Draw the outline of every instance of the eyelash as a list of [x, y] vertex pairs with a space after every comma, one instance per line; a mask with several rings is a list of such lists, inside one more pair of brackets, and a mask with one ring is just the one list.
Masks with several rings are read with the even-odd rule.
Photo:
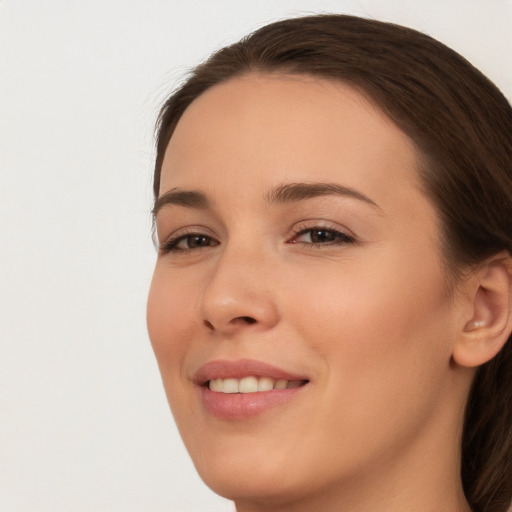
[[[185, 233], [182, 233], [167, 240], [162, 243], [159, 248], [161, 252], [166, 253], [171, 253], [171, 252], [184, 254], [204, 248], [210, 246], [210, 247], [215, 246], [219, 244], [219, 242], [215, 241], [213, 237], [204, 234], [199, 232], [189, 232]], [[206, 246], [201, 246], [194, 248], [179, 248], [178, 245], [181, 241], [193, 238], [201, 238], [206, 239], [210, 241], [214, 241], [214, 244]]]
[[[316, 226], [298, 227], [289, 243], [295, 244], [300, 243], [310, 248], [321, 249], [326, 246], [349, 245], [355, 244], [356, 240], [354, 237], [334, 228], [325, 226], [318, 225]], [[308, 233], [312, 233], [315, 232], [323, 232], [336, 239], [332, 241], [316, 242], [302, 242], [296, 241], [296, 239]]]
[[[351, 245], [356, 243], [356, 239], [352, 236], [333, 228], [324, 226], [310, 226], [308, 227], [299, 227], [293, 234], [288, 243], [293, 244], [301, 244], [309, 248], [320, 249], [326, 246]], [[161, 244], [159, 248], [162, 253], [176, 253], [185, 254], [202, 249], [219, 245], [219, 242], [212, 237], [199, 232], [182, 233], [167, 240]], [[298, 238], [308, 233], [314, 233], [312, 232], [324, 233], [335, 239], [331, 241], [319, 242], [313, 242], [297, 241]], [[184, 240], [194, 238], [202, 238], [209, 242], [207, 245], [195, 247], [181, 248], [177, 246]]]

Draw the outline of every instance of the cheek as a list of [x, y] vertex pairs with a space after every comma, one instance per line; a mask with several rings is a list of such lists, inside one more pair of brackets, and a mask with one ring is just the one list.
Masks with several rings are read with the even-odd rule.
[[326, 463], [335, 466], [340, 463], [335, 456], [331, 459], [332, 446], [344, 439], [347, 465], [360, 463], [360, 439], [364, 439], [368, 454], [375, 453], [382, 449], [400, 449], [424, 428], [434, 413], [447, 386], [450, 356], [450, 301], [442, 295], [442, 275], [436, 271], [423, 275], [414, 272], [386, 273], [357, 272], [355, 265], [345, 271], [339, 266], [336, 272], [303, 273], [301, 288], [294, 291], [294, 296], [301, 298], [292, 303], [295, 331], [301, 339], [306, 340], [311, 351], [311, 360], [319, 362], [324, 370], [318, 377], [317, 386], [324, 406], [318, 416], [316, 427], [308, 430], [322, 432], [322, 440], [315, 436], [308, 448], [312, 454], [321, 445], [325, 450]]
[[189, 394], [188, 381], [184, 372], [186, 366], [185, 362], [194, 338], [193, 333], [193, 312], [196, 311], [197, 297], [194, 286], [184, 286], [174, 273], [170, 273], [160, 261], [156, 266], [148, 297], [147, 310], [147, 320], [148, 332], [158, 365], [167, 399], [171, 410], [181, 430], [189, 428]]
[[[369, 386], [392, 386], [404, 380], [406, 375], [412, 374], [413, 382], [417, 382], [429, 372], [439, 372], [446, 369], [450, 359], [450, 338], [453, 332], [451, 325], [450, 300], [443, 294], [444, 278], [437, 260], [423, 263], [421, 272], [412, 260], [399, 261], [395, 258], [381, 258], [373, 265], [338, 264], [311, 274], [303, 273], [302, 288], [293, 294], [302, 300], [293, 302], [294, 316], [302, 335], [324, 359], [332, 378], [340, 381], [344, 379], [351, 381], [342, 383], [360, 390]], [[400, 268], [400, 272], [387, 272], [386, 268]]]
[[147, 323], [150, 340], [165, 384], [167, 379], [180, 375], [179, 369], [188, 346], [188, 340], [192, 338], [190, 317], [195, 308], [195, 294], [191, 291], [195, 288], [181, 286], [179, 281], [173, 276], [168, 275], [164, 266], [157, 263], [148, 297], [147, 310]]

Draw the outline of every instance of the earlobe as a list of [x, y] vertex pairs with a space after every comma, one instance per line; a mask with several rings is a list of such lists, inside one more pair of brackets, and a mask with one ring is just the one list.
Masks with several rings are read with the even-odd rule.
[[470, 277], [471, 285], [465, 288], [470, 295], [471, 306], [463, 320], [463, 324], [453, 348], [453, 361], [459, 365], [466, 367], [477, 367], [491, 360], [501, 349], [507, 341], [512, 329], [512, 298], [511, 259], [508, 253], [500, 253], [479, 267]]

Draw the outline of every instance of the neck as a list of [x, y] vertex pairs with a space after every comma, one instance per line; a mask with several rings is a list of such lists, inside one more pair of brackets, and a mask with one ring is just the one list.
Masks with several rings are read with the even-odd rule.
[[347, 486], [341, 486], [337, 489], [321, 490], [314, 494], [302, 495], [298, 494], [286, 500], [273, 498], [260, 500], [244, 500], [236, 501], [236, 512], [310, 512], [315, 509], [324, 512], [372, 512], [376, 510], [380, 512], [433, 512], [472, 512], [464, 496], [461, 482], [454, 479], [450, 483], [449, 476], [443, 471], [439, 473], [439, 478], [432, 478], [423, 471], [415, 474], [415, 481], [399, 479], [394, 475], [384, 473], [387, 468], [382, 468], [383, 472], [378, 482], [370, 482], [370, 478], [365, 478], [357, 482], [347, 482]]

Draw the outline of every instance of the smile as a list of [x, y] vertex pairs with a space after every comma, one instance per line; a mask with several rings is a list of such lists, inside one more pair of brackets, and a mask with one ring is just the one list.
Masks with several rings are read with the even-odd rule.
[[264, 362], [244, 359], [234, 361], [222, 360], [211, 361], [202, 366], [193, 376], [193, 382], [196, 384], [203, 410], [208, 414], [224, 420], [245, 420], [270, 411], [275, 408], [295, 401], [298, 396], [306, 393], [305, 389], [309, 388], [310, 378], [306, 375], [274, 366]]
[[210, 390], [215, 392], [231, 394], [238, 393], [250, 393], [265, 392], [275, 390], [281, 390], [297, 388], [308, 382], [304, 380], [295, 380], [275, 379], [268, 377], [261, 377], [249, 376], [241, 379], [229, 378], [224, 379], [220, 378], [211, 379], [207, 384]]

